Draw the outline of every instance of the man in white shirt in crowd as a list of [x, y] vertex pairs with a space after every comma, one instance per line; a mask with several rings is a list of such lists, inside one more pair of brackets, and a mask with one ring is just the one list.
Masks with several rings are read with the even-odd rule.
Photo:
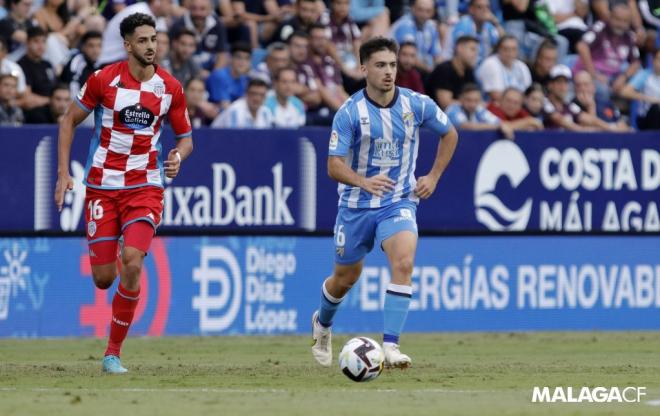
[[215, 119], [210, 127], [231, 128], [268, 128], [272, 126], [271, 112], [264, 106], [266, 94], [268, 90], [268, 85], [262, 79], [251, 79], [248, 84], [246, 95], [234, 102]]
[[291, 67], [287, 67], [278, 70], [274, 75], [273, 80], [273, 90], [269, 91], [266, 97], [265, 106], [271, 112], [273, 127], [284, 128], [297, 128], [305, 125], [306, 119], [305, 111], [303, 102], [299, 98], [295, 97], [293, 93], [296, 82], [296, 71]]
[[526, 64], [521, 61], [518, 57], [518, 42], [516, 38], [510, 35], [504, 35], [498, 42], [495, 48], [496, 53], [485, 59], [477, 70], [476, 74], [483, 91], [487, 93], [489, 101], [497, 102], [506, 88], [512, 87], [522, 91], [526, 90], [532, 83], [530, 71]]

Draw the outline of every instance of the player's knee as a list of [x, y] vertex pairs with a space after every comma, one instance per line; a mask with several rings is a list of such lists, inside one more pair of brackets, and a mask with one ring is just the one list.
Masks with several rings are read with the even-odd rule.
[[343, 289], [347, 290], [351, 289], [354, 284], [356, 283], [359, 278], [360, 274], [359, 270], [348, 269], [346, 270], [336, 271], [335, 276], [338, 285]]
[[97, 271], [92, 273], [94, 283], [96, 287], [102, 290], [108, 289], [113, 283], [117, 273], [111, 273], [106, 271], [100, 272]]
[[408, 257], [402, 257], [394, 261], [393, 268], [396, 275], [403, 276], [411, 276], [413, 271], [413, 267], [414, 267], [412, 258]]

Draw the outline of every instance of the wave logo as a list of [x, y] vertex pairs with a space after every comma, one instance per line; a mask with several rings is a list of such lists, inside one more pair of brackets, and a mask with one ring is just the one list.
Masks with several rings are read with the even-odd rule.
[[530, 216], [532, 207], [532, 199], [528, 198], [519, 209], [513, 210], [506, 206], [494, 193], [498, 181], [502, 176], [506, 176], [514, 188], [518, 187], [530, 172], [528, 161], [518, 146], [510, 141], [500, 140], [491, 144], [484, 153], [479, 163], [477, 170], [474, 189], [475, 214], [478, 221], [492, 231], [517, 231], [526, 229]]
[[[241, 270], [234, 254], [227, 248], [220, 246], [206, 246], [201, 248], [200, 257], [200, 266], [193, 269], [193, 280], [199, 283], [200, 287], [199, 295], [194, 297], [192, 301], [192, 308], [199, 311], [199, 327], [201, 332], [213, 332], [222, 331], [230, 327], [236, 318], [241, 305], [242, 283]], [[212, 284], [218, 284], [218, 290], [212, 293]]]

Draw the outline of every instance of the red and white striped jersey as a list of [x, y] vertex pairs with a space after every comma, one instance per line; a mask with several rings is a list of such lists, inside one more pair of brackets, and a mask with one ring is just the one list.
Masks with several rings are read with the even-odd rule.
[[90, 76], [76, 98], [77, 104], [87, 112], [94, 111], [95, 127], [85, 171], [85, 185], [96, 189], [124, 189], [145, 186], [156, 186], [163, 187], [164, 179], [160, 140], [163, 120], [166, 116], [171, 125], [177, 139], [191, 136], [192, 129], [181, 84], [165, 70], [158, 66], [152, 78], [144, 83], [137, 80], [130, 74], [127, 60], [100, 69]]

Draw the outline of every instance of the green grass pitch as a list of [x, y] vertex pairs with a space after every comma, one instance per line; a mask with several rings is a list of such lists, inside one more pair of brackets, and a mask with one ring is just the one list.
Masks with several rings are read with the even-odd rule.
[[[377, 380], [369, 383], [354, 383], [341, 374], [335, 363], [331, 368], [319, 368], [311, 358], [309, 337], [295, 336], [128, 338], [121, 358], [130, 371], [127, 375], [103, 375], [100, 370], [100, 358], [105, 342], [91, 339], [0, 340], [0, 416], [25, 415], [101, 415], [124, 416], [161, 415], [398, 415], [616, 415], [635, 415], [660, 414], [660, 407], [653, 406], [660, 398], [660, 333], [642, 332], [545, 332], [541, 333], [486, 333], [403, 334], [402, 350], [413, 357], [413, 368], [406, 370], [385, 370]], [[531, 403], [532, 386], [645, 386], [648, 392], [641, 403], [606, 404], [586, 403]], [[335, 358], [340, 348], [351, 335], [335, 334], [333, 346]]]

